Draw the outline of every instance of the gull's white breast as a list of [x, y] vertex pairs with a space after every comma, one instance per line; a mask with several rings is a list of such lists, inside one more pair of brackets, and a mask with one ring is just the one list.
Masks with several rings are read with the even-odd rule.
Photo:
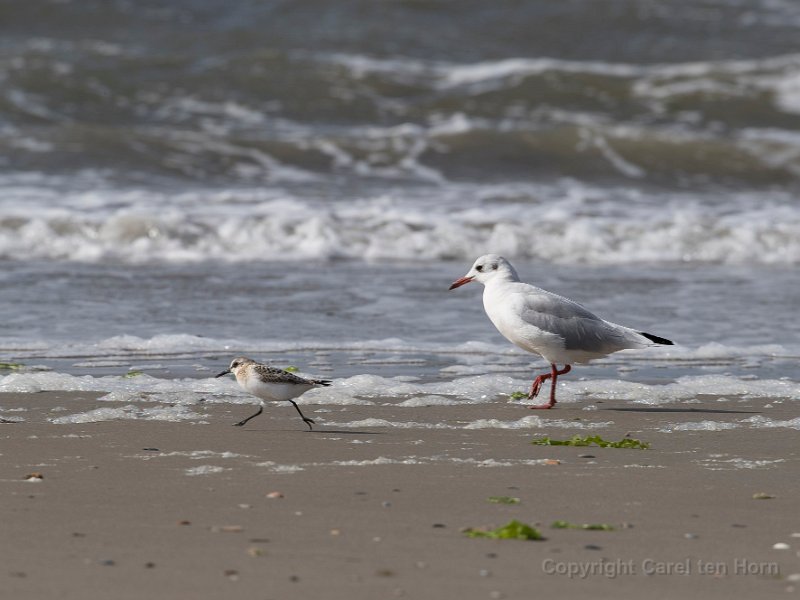
[[528, 321], [523, 317], [526, 306], [525, 290], [519, 290], [511, 284], [505, 285], [487, 285], [484, 290], [483, 301], [485, 310], [489, 318], [501, 334], [514, 344], [527, 351], [541, 355], [549, 361], [554, 362], [549, 358], [564, 351], [564, 339], [557, 334], [545, 330]]

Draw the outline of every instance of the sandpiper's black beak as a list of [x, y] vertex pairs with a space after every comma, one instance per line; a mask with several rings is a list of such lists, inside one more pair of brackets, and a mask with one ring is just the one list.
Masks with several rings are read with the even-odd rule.
[[218, 378], [228, 374], [231, 372], [230, 369], [226, 369], [226, 370], [216, 375], [215, 378]]

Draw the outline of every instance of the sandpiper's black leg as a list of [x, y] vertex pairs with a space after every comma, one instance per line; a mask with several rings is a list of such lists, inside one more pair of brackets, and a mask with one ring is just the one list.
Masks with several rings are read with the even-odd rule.
[[293, 405], [301, 417], [304, 422], [308, 425], [310, 431], [311, 430], [313, 429], [311, 425], [315, 423], [315, 421], [309, 418], [305, 417], [298, 406], [293, 400], [289, 400]]
[[258, 411], [252, 415], [234, 424], [234, 426], [236, 426], [240, 427], [244, 425], [249, 421], [254, 418], [260, 415], [263, 411], [263, 405], [260, 405]]

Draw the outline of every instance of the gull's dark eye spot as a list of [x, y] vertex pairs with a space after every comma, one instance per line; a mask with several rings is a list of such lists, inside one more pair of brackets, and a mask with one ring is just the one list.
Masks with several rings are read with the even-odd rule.
[[476, 268], [477, 271], [482, 272], [483, 270], [483, 265], [477, 265]]
[[492, 271], [493, 270], [496, 270], [498, 266], [497, 263], [493, 263], [491, 266]]

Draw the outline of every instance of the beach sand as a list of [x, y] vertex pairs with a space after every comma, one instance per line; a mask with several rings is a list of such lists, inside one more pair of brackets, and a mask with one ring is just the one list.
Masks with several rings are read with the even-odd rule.
[[[767, 408], [758, 400], [722, 404], [707, 396], [695, 405], [657, 408], [606, 401], [595, 411], [582, 410], [588, 403], [562, 405], [538, 417], [586, 423], [614, 421], [604, 429], [409, 428], [372, 426], [338, 427], [323, 424], [376, 418], [394, 422], [413, 421], [414, 409], [385, 406], [350, 406], [323, 413], [310, 404], [302, 408], [320, 424], [309, 433], [290, 406], [272, 406], [242, 429], [230, 425], [250, 413], [250, 405], [198, 404], [205, 424], [136, 420], [56, 425], [47, 419], [108, 405], [92, 393], [45, 392], [34, 394], [0, 394], [3, 409], [25, 408], [22, 422], [0, 424], [3, 543], [0, 547], [2, 589], [7, 598], [139, 599], [144, 598], [441, 598], [476, 599], [549, 597], [746, 598], [786, 597], [800, 572], [800, 534], [798, 430], [742, 427], [720, 431], [657, 431], [664, 425], [705, 420], [737, 422], [760, 413], [776, 420], [798, 417], [790, 401]], [[516, 420], [534, 413], [517, 404], [426, 407], [427, 422], [456, 425], [481, 419]], [[535, 446], [529, 440], [542, 435], [563, 439], [579, 432], [616, 440], [628, 434], [651, 443], [651, 449]], [[538, 526], [545, 541], [471, 539], [462, 529], [507, 524], [512, 518]], [[551, 528], [555, 520], [614, 525], [613, 532]], [[519, 497], [519, 504], [494, 504], [491, 496]], [[41, 473], [42, 480], [27, 481], [30, 473]]]

